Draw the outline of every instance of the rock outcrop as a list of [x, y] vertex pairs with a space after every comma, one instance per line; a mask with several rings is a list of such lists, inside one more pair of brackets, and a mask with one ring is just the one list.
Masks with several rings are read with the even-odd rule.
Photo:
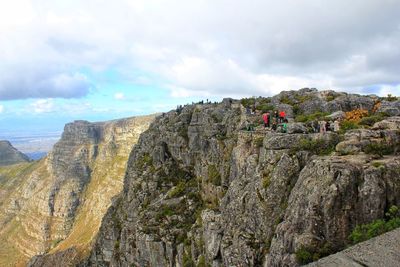
[[377, 267], [383, 266], [390, 267], [395, 267], [399, 266], [400, 260], [400, 229], [397, 229], [372, 239], [356, 245], [343, 251], [322, 259], [317, 262], [306, 265], [310, 267], [360, 267], [364, 266]]
[[[318, 252], [321, 256], [341, 250], [348, 245], [348, 236], [356, 225], [370, 222], [383, 217], [391, 205], [400, 205], [400, 159], [396, 154], [400, 144], [399, 119], [393, 116], [369, 129], [351, 130], [345, 134], [330, 132], [326, 134], [314, 133], [304, 124], [288, 124], [289, 133], [278, 133], [265, 130], [258, 125], [253, 132], [243, 130], [248, 123], [261, 124], [261, 116], [249, 115], [239, 101], [228, 99], [218, 104], [202, 104], [185, 106], [181, 111], [172, 111], [158, 118], [140, 138], [129, 158], [123, 191], [116, 197], [104, 218], [93, 249], [89, 257], [82, 265], [93, 266], [299, 266], [295, 254], [301, 249], [308, 248]], [[255, 99], [256, 104], [285, 109], [291, 122], [296, 114], [311, 114], [317, 111], [345, 112], [360, 108], [375, 112], [378, 98], [326, 91], [320, 92], [313, 89], [303, 89], [298, 91], [284, 92], [270, 99]], [[374, 151], [377, 147], [394, 148], [382, 154]], [[357, 149], [344, 149], [351, 145]], [[355, 144], [346, 144], [350, 140]]]
[[31, 265], [40, 265], [45, 259], [56, 258], [63, 258], [64, 266], [73, 264], [85, 257], [90, 249], [91, 242], [97, 232], [103, 216], [111, 202], [111, 198], [121, 191], [129, 153], [143, 131], [147, 129], [154, 116], [144, 116], [106, 122], [92, 123], [85, 121], [76, 121], [65, 126], [64, 132], [60, 140], [45, 159], [25, 165], [10, 166], [14, 169], [1, 169], [5, 175], [0, 186], [0, 238], [2, 245], [0, 249], [0, 266], [12, 266], [26, 263], [28, 259], [35, 255], [48, 254], [57, 256], [36, 257]]
[[12, 146], [10, 142], [8, 141], [0, 141], [0, 166], [12, 165], [13, 164], [27, 162], [29, 161], [29, 158], [25, 155]]

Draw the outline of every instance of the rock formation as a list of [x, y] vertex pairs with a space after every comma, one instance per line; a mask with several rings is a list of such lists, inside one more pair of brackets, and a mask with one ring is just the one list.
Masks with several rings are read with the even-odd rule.
[[[199, 104], [186, 106], [181, 110], [169, 112], [159, 117], [140, 138], [129, 158], [123, 191], [114, 200], [104, 218], [93, 249], [88, 259], [80, 264], [89, 266], [297, 266], [296, 252], [305, 248], [318, 252], [322, 256], [341, 250], [348, 245], [348, 237], [354, 227], [383, 217], [391, 205], [400, 205], [400, 159], [396, 154], [400, 144], [400, 117], [400, 101], [387, 101], [374, 96], [364, 96], [311, 89], [303, 89], [298, 91], [283, 92], [275, 97], [239, 101], [227, 99], [217, 104]], [[360, 108], [375, 114], [386, 112], [386, 119], [370, 127], [339, 132], [313, 133], [307, 123], [293, 123], [294, 119], [323, 112], [332, 113], [340, 111], [347, 112]], [[242, 104], [246, 101], [261, 108], [285, 110], [289, 118], [289, 133], [272, 132], [257, 126], [255, 131], [243, 131], [249, 123], [261, 125], [261, 116], [250, 115]]]
[[0, 141], [0, 166], [3, 166], [10, 165], [18, 163], [27, 162], [29, 161], [29, 158], [25, 155], [12, 146], [10, 142], [6, 141]]
[[2, 244], [0, 248], [0, 266], [12, 266], [25, 263], [34, 255], [46, 253], [50, 255], [59, 254], [68, 258], [68, 264], [78, 261], [88, 253], [92, 239], [96, 235], [102, 218], [111, 202], [111, 198], [121, 191], [128, 157], [140, 134], [147, 129], [154, 116], [145, 116], [98, 123], [92, 123], [85, 121], [76, 121], [65, 126], [64, 132], [60, 140], [46, 158], [36, 162], [14, 165], [0, 170], [0, 240]]
[[400, 262], [400, 228], [397, 229], [356, 245], [336, 254], [326, 257], [316, 262], [312, 263], [306, 266], [313, 267], [335, 267], [352, 266], [356, 267], [369, 266], [373, 267], [386, 266], [398, 266]]

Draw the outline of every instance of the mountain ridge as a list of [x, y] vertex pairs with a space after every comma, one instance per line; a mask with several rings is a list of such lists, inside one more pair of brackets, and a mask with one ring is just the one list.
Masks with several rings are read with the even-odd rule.
[[0, 166], [12, 165], [13, 164], [19, 163], [26, 162], [30, 161], [28, 157], [26, 155], [19, 151], [14, 147], [12, 145], [9, 141], [5, 140], [0, 140]]
[[[400, 101], [390, 101], [374, 96], [367, 96], [309, 89], [287, 91], [270, 98], [256, 98], [239, 100], [225, 99], [218, 104], [202, 103], [185, 106], [180, 110], [171, 111], [159, 117], [140, 138], [129, 159], [124, 188], [105, 216], [93, 249], [83, 266], [299, 266], [296, 254], [304, 248], [314, 249], [320, 257], [343, 249], [348, 243], [348, 236], [356, 225], [382, 218], [390, 205], [400, 205], [400, 163], [393, 149], [386, 155], [376, 155], [372, 149], [377, 146], [399, 148]], [[322, 118], [340, 110], [339, 116], [351, 118], [359, 110], [364, 110], [374, 116], [385, 112], [385, 116], [365, 128], [349, 129], [344, 123], [342, 132], [313, 133], [307, 120], [319, 112]], [[279, 133], [263, 129], [261, 115], [264, 108], [268, 110], [284, 110], [288, 117], [288, 133]], [[245, 130], [247, 124], [253, 124], [255, 131]], [[245, 106], [256, 109], [256, 115], [252, 115]]]
[[15, 170], [5, 177], [9, 187], [3, 187], [7, 194], [2, 195], [0, 210], [0, 224], [3, 229], [0, 233], [0, 240], [8, 245], [0, 249], [0, 265], [24, 265], [32, 256], [53, 251], [60, 251], [67, 247], [75, 247], [82, 257], [88, 250], [91, 241], [97, 231], [103, 214], [111, 202], [111, 198], [122, 189], [122, 181], [128, 156], [140, 133], [145, 130], [153, 119], [153, 115], [114, 120], [109, 122], [92, 123], [85, 121], [78, 121], [66, 124], [63, 135], [46, 157], [30, 165], [26, 171]]

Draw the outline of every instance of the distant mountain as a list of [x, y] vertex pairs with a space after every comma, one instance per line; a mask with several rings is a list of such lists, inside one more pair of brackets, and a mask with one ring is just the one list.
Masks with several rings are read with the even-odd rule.
[[26, 153], [26, 154], [30, 159], [35, 160], [39, 160], [43, 158], [47, 155], [47, 152], [43, 152], [40, 151], [36, 152]]
[[29, 161], [29, 158], [25, 155], [12, 146], [10, 142], [3, 140], [5, 141], [0, 141], [0, 166], [3, 166], [10, 165], [18, 163], [27, 162]]
[[[77, 121], [67, 124], [60, 139], [49, 153], [39, 161], [33, 161], [0, 168], [0, 245], [0, 266], [23, 266], [33, 255], [48, 253], [50, 254], [72, 248], [79, 254], [78, 258], [86, 256], [89, 252], [93, 238], [96, 236], [102, 219], [111, 203], [111, 199], [121, 191], [123, 186], [123, 180], [129, 155], [139, 136], [143, 131], [147, 130], [155, 115], [128, 118], [105, 122], [97, 122]], [[68, 254], [68, 259], [70, 263], [75, 258]], [[61, 263], [52, 266], [68, 266]], [[27, 154], [32, 158], [39, 155]]]

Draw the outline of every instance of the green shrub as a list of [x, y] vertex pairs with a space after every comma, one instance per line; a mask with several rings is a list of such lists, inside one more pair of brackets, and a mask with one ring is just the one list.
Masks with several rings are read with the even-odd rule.
[[360, 120], [359, 125], [371, 126], [377, 122], [384, 120], [387, 116], [387, 114], [382, 113], [378, 113], [367, 117], [364, 117]]
[[367, 154], [372, 154], [381, 156], [386, 155], [392, 154], [394, 151], [394, 147], [385, 143], [370, 143], [363, 148], [363, 152], [364, 152]]
[[286, 96], [283, 96], [280, 98], [280, 102], [284, 104], [287, 104], [292, 106], [296, 103], [295, 102], [291, 100], [288, 96], [284, 95]]
[[296, 116], [295, 120], [298, 122], [304, 122], [302, 123], [310, 122], [316, 120], [320, 120], [325, 118], [325, 117], [330, 114], [326, 112], [321, 112], [319, 111], [312, 114], [306, 115], [301, 114], [297, 116]]
[[263, 104], [258, 106], [257, 105], [256, 110], [259, 110], [263, 112], [264, 113], [269, 111], [273, 111], [274, 110], [274, 106], [270, 104]]
[[326, 101], [328, 102], [333, 101], [336, 97], [337, 96], [329, 95], [326, 97]]
[[332, 153], [335, 149], [335, 142], [333, 142], [322, 139], [311, 140], [307, 139], [301, 139], [299, 143], [296, 147], [292, 148], [292, 154], [293, 154], [297, 151], [301, 151], [303, 150], [312, 152], [313, 154], [322, 155], [328, 155]]
[[270, 175], [268, 174], [264, 174], [262, 181], [262, 185], [264, 189], [267, 189], [271, 183]]
[[388, 94], [386, 98], [383, 98], [386, 100], [390, 102], [397, 101], [398, 99], [399, 98], [390, 94]]
[[181, 180], [170, 192], [169, 190], [168, 197], [171, 198], [182, 196], [185, 191], [186, 187], [186, 182], [182, 181]]
[[175, 212], [173, 208], [167, 205], [162, 205], [159, 210], [155, 217], [157, 221], [160, 221], [165, 218], [169, 216], [171, 216], [175, 214]]
[[385, 165], [381, 162], [373, 162], [372, 165], [373, 167], [378, 168], [383, 166]]
[[389, 231], [393, 230], [400, 227], [400, 217], [399, 210], [397, 206], [393, 205], [386, 214], [387, 220], [379, 219], [372, 222], [368, 224], [358, 225], [355, 227], [349, 237], [350, 243], [354, 244], [365, 241]]
[[340, 133], [343, 134], [349, 130], [357, 129], [361, 127], [355, 122], [351, 121], [344, 120], [346, 121], [341, 122], [340, 127]]
[[244, 99], [240, 99], [242, 100], [240, 101], [243, 106], [245, 107], [249, 107], [254, 106], [255, 102], [255, 98], [242, 98]]
[[139, 170], [143, 170], [145, 166], [146, 167], [154, 165], [153, 164], [153, 160], [151, 156], [147, 153], [145, 153], [138, 159], [136, 164], [139, 169]]
[[313, 256], [311, 252], [306, 248], [304, 247], [302, 247], [296, 251], [295, 256], [296, 254], [296, 259], [300, 265], [304, 265], [309, 263], [313, 261]]
[[296, 258], [296, 259], [300, 265], [304, 265], [314, 261], [316, 261], [323, 257], [325, 257], [336, 252], [336, 251], [329, 242], [326, 242], [319, 246], [314, 248], [310, 247], [302, 247], [295, 252]]
[[300, 108], [298, 104], [294, 104], [292, 108], [294, 115], [296, 116], [300, 115], [300, 111], [301, 112]]
[[257, 147], [261, 147], [263, 146], [263, 142], [264, 138], [262, 137], [257, 137], [254, 141], [255, 146]]
[[197, 266], [195, 267], [208, 267], [208, 265], [206, 263], [205, 256], [203, 255], [201, 255], [198, 260]]
[[184, 253], [183, 258], [183, 267], [196, 267], [196, 266], [190, 254], [191, 253]]
[[216, 165], [209, 165], [208, 168], [208, 181], [214, 185], [216, 186], [220, 186], [221, 184], [221, 176], [219, 172], [215, 166]]

